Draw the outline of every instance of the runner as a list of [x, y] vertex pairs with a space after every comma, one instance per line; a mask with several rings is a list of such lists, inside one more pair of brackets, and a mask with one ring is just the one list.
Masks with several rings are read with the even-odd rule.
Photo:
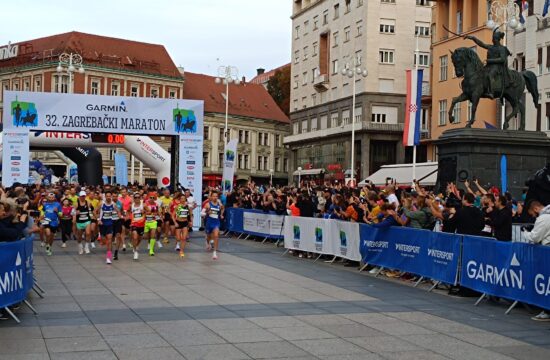
[[[86, 199], [86, 191], [80, 191], [75, 214], [74, 219], [76, 226], [76, 232], [78, 244], [79, 251], [78, 252], [80, 256], [84, 253], [89, 254], [90, 252], [89, 246], [91, 239], [92, 232], [91, 231], [91, 224], [93, 211], [93, 207], [90, 205]], [[84, 234], [84, 247], [82, 244], [83, 236]]]
[[149, 242], [148, 247], [150, 256], [155, 256], [154, 248], [156, 241], [157, 221], [159, 210], [156, 201], [156, 197], [154, 193], [150, 193], [148, 196], [148, 200], [144, 206], [145, 218], [144, 235], [146, 238], [149, 237]]
[[218, 198], [219, 195], [217, 191], [212, 191], [210, 196], [210, 200], [205, 206], [201, 214], [205, 218], [206, 222], [205, 226], [205, 230], [207, 237], [207, 250], [212, 249], [213, 244], [213, 251], [212, 260], [218, 260], [218, 255], [217, 255], [219, 239], [220, 219], [223, 219], [223, 206]]
[[52, 254], [52, 247], [54, 236], [58, 229], [59, 225], [59, 216], [61, 212], [62, 208], [61, 204], [55, 199], [55, 194], [52, 192], [50, 192], [47, 197], [45, 202], [43, 203], [43, 207], [41, 219], [41, 226], [44, 230], [44, 234], [46, 243], [46, 254], [50, 257]]
[[104, 242], [105, 242], [107, 248], [106, 259], [107, 264], [112, 264], [112, 240], [114, 231], [114, 227], [113, 214], [116, 213], [120, 218], [120, 214], [118, 210], [112, 200], [112, 193], [109, 189], [105, 193], [105, 201], [102, 201], [99, 206], [96, 210], [96, 214], [98, 218], [98, 224], [100, 227], [100, 232]]
[[133, 196], [134, 201], [131, 207], [130, 227], [132, 236], [133, 253], [134, 255], [133, 259], [138, 261], [139, 257], [139, 246], [142, 237], [144, 233], [145, 219], [144, 214], [144, 210], [140, 194], [136, 192]]
[[128, 194], [128, 190], [124, 187], [121, 189], [121, 193], [119, 197], [119, 200], [122, 206], [123, 224], [121, 236], [122, 246], [122, 250], [126, 252], [126, 236], [128, 235], [130, 238], [130, 244], [132, 235], [130, 227], [131, 221], [130, 219], [131, 215], [132, 197]]
[[122, 230], [123, 226], [122, 211], [122, 203], [118, 199], [114, 204], [117, 211], [113, 212], [113, 217], [112, 215], [113, 223], [113, 229], [115, 240], [115, 248], [114, 253], [113, 260], [118, 260], [118, 253], [122, 246]]
[[[91, 221], [91, 229], [92, 233], [91, 242], [91, 246], [92, 248], [96, 248], [95, 242], [99, 235], [98, 223], [97, 219], [94, 213], [94, 216]], [[88, 195], [88, 201], [90, 204], [94, 209], [98, 209], [101, 201], [101, 197], [99, 192], [90, 191]]]
[[163, 191], [163, 195], [159, 199], [161, 202], [161, 208], [163, 216], [163, 226], [162, 226], [164, 237], [163, 241], [165, 244], [169, 244], [169, 236], [174, 233], [175, 225], [171, 215], [171, 205], [173, 201], [172, 197], [170, 195], [170, 191], [167, 187]]
[[62, 243], [61, 247], [66, 248], [67, 246], [66, 242], [71, 238], [73, 227], [74, 208], [69, 198], [65, 198], [62, 202], [62, 207], [60, 216]]
[[185, 198], [181, 193], [177, 193], [174, 201], [175, 205], [174, 205], [172, 213], [172, 217], [176, 225], [176, 251], [180, 251], [179, 252], [180, 257], [184, 257], [184, 250], [186, 242], [188, 235], [188, 228], [189, 222], [192, 222], [192, 214], [188, 206]]

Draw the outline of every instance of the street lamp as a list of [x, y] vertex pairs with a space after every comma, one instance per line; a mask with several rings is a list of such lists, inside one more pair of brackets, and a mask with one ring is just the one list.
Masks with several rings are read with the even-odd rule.
[[346, 62], [341, 72], [343, 76], [347, 76], [348, 78], [352, 79], [353, 84], [352, 89], [352, 111], [351, 120], [352, 124], [351, 135], [351, 159], [350, 168], [352, 181], [351, 182], [351, 187], [355, 187], [355, 113], [356, 91], [356, 77], [359, 76], [365, 78], [369, 75], [367, 69], [362, 67], [361, 61], [361, 57], [357, 55], [353, 58], [353, 62]]
[[298, 171], [298, 188], [300, 188], [301, 181], [301, 177], [302, 167], [298, 167], [297, 169]]
[[273, 169], [269, 169], [270, 177], [270, 187], [273, 187], [273, 177], [274, 171]]
[[[499, 0], [493, 0], [490, 7], [489, 18], [486, 23], [486, 25], [489, 29], [493, 30], [505, 24], [511, 29], [517, 31], [522, 30], [522, 25], [519, 20], [521, 12], [519, 5], [513, 0], [508, 0], [506, 4]], [[503, 127], [505, 120], [505, 100], [502, 98], [501, 121]], [[504, 38], [504, 46], [506, 46], [507, 40], [507, 35]]]
[[[73, 73], [76, 71], [82, 75], [85, 71], [83, 65], [83, 60], [80, 54], [73, 53], [62, 53], [59, 57], [59, 63], [56, 69], [57, 73], [61, 74], [65, 72], [69, 75], [69, 87], [68, 92], [73, 94]], [[61, 81], [59, 81], [59, 86], [61, 86]]]
[[216, 77], [215, 82], [217, 85], [222, 83], [226, 86], [225, 99], [225, 119], [224, 140], [224, 144], [227, 144], [228, 140], [228, 117], [229, 93], [229, 84], [232, 83], [239, 85], [240, 81], [239, 78], [238, 69], [233, 66], [220, 66], [218, 69], [218, 77]]

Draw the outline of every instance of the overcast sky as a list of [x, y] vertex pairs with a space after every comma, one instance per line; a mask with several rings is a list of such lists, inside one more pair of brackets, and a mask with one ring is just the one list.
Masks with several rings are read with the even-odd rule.
[[288, 63], [290, 58], [292, 1], [288, 0], [97, 0], [90, 1], [53, 0], [7, 0], [2, 2], [2, 16], [0, 22], [0, 47], [9, 42], [13, 43], [70, 31], [78, 31], [164, 45], [177, 66], [183, 66], [189, 71], [215, 75], [219, 65], [232, 65], [237, 67], [241, 76], [245, 76], [249, 79], [254, 76], [258, 67], [269, 69]]

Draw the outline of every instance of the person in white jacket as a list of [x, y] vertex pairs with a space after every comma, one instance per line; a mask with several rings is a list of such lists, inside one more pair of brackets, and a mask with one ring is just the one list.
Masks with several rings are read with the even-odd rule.
[[[546, 245], [550, 245], [550, 205], [545, 207], [539, 201], [532, 201], [528, 207], [528, 214], [533, 217], [536, 217], [536, 221], [533, 228], [530, 232], [523, 232], [523, 237], [527, 243]], [[531, 319], [539, 321], [550, 321], [550, 313], [543, 311]]]
[[533, 228], [530, 232], [524, 231], [523, 236], [526, 242], [536, 244], [546, 245], [550, 245], [550, 205], [544, 207], [540, 202], [533, 200], [529, 205], [528, 210], [529, 216], [536, 217], [536, 221]]

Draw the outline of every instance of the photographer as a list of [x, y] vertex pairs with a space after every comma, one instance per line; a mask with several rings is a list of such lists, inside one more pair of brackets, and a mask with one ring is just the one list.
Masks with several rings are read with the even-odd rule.
[[[28, 202], [23, 209], [15, 209], [6, 202], [0, 202], [0, 242], [8, 242], [17, 241], [25, 235], [25, 230], [27, 227], [28, 216], [26, 207], [28, 206]], [[30, 232], [34, 232], [38, 229], [34, 228]]]

